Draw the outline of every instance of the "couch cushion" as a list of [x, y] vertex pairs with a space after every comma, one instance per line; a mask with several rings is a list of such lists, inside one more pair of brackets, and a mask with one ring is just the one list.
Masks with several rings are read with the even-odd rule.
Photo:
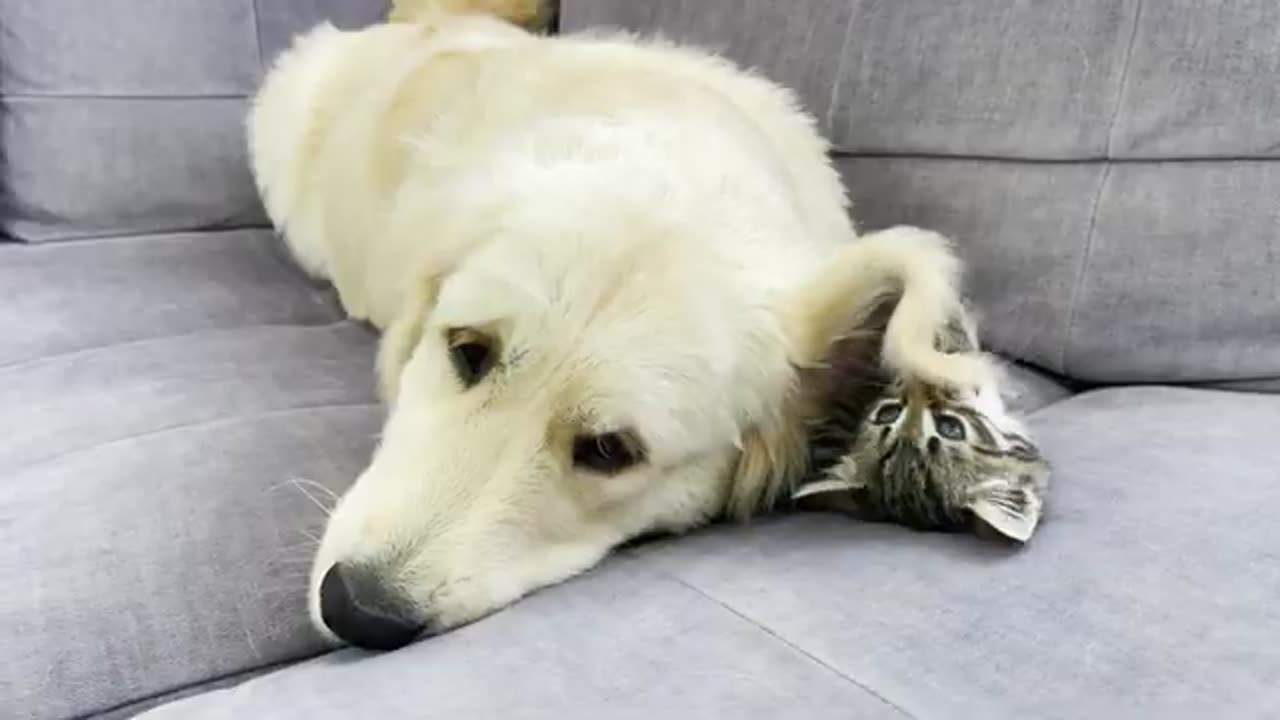
[[99, 0], [90, 4], [71, 0], [0, 0], [0, 142], [4, 155], [4, 207], [0, 214], [0, 230], [9, 238], [39, 240], [266, 224], [248, 169], [242, 128], [248, 95], [253, 92], [264, 67], [293, 34], [327, 18], [346, 26], [364, 25], [384, 16], [386, 0], [260, 3], [249, 0]]
[[1184, 0], [1145, 4], [1137, 0], [1071, 0], [1042, 4], [1005, 0], [978, 4], [906, 0], [797, 0], [793, 2], [746, 0], [661, 0], [639, 3], [628, 0], [562, 0], [562, 25], [569, 30], [600, 24], [662, 34], [720, 50], [763, 69], [769, 75], [797, 90], [842, 152], [905, 153], [1072, 160], [1094, 158], [1280, 157], [1280, 132], [1271, 120], [1280, 106], [1280, 92], [1272, 80], [1280, 54], [1273, 40], [1280, 31], [1280, 9], [1271, 0], [1244, 0], [1223, 5]]
[[588, 719], [601, 718], [855, 718], [905, 720], [909, 716], [763, 629], [679, 581], [616, 557], [611, 563], [566, 585], [546, 590], [497, 615], [453, 632], [383, 656], [345, 650], [249, 681], [243, 685], [172, 704], [143, 715], [147, 720], [258, 717], [333, 719], [363, 717], [424, 720], [430, 718]]
[[10, 428], [0, 450], [0, 473], [149, 434], [243, 415], [369, 401], [373, 393], [372, 332], [360, 325], [344, 322], [316, 327], [282, 325], [225, 329], [121, 344], [0, 367], [0, 427]]
[[774, 79], [795, 88], [840, 151], [853, 152], [1032, 156], [1046, 158], [1102, 157], [1106, 151], [1110, 115], [1121, 86], [1124, 61], [1133, 17], [1132, 2], [1076, 0], [1037, 4], [1009, 0], [980, 4], [903, 0], [882, 3], [872, 0], [662, 0], [640, 3], [629, 0], [562, 0], [561, 25], [570, 30], [592, 25], [617, 26], [664, 35], [716, 49], [759, 68]]
[[308, 281], [281, 256], [278, 243], [266, 230], [122, 238], [38, 245], [0, 245], [0, 286], [9, 291], [0, 311], [0, 461], [0, 577], [19, 591], [0, 594], [0, 626], [6, 629], [0, 670], [0, 717], [64, 718], [121, 707], [323, 650], [305, 615], [304, 590], [312, 546], [330, 496], [348, 485], [367, 461], [381, 417], [373, 390], [373, 332], [343, 319], [331, 292]]
[[332, 292], [306, 280], [274, 237], [265, 230], [131, 237], [42, 246], [0, 245], [0, 285], [6, 289], [5, 301], [0, 304], [0, 323], [6, 341], [0, 345], [0, 367], [59, 354], [78, 352], [115, 344], [246, 325], [321, 324], [338, 321], [343, 316]]
[[1280, 108], [1280, 86], [1273, 80], [1280, 66], [1280, 48], [1274, 40], [1280, 35], [1280, 6], [1271, 0], [1235, 0], [1229, 3], [1208, 3], [1197, 0], [1166, 0], [1143, 3], [1135, 15], [1125, 88], [1116, 109], [1111, 142], [1112, 154], [1124, 157], [1253, 157], [1280, 158], [1280, 128], [1274, 119]]
[[68, 453], [6, 472], [0, 500], [0, 524], [6, 528], [6, 541], [0, 549], [0, 574], [21, 590], [0, 597], [0, 622], [7, 630], [0, 684], [7, 717], [64, 718], [101, 710], [180, 687], [318, 652], [323, 647], [308, 622], [305, 605], [306, 571], [323, 512], [302, 494], [309, 490], [327, 503], [325, 491], [289, 483], [296, 477], [337, 490], [350, 482], [368, 459], [381, 412], [374, 405], [353, 403], [343, 405], [263, 410], [143, 434]]
[[1097, 383], [1234, 381], [1237, 387], [1261, 387], [1280, 375], [1280, 228], [1280, 206], [1260, 198], [1280, 195], [1280, 162], [1125, 163], [1121, 164], [1000, 162], [960, 158], [858, 157], [837, 161], [861, 223], [868, 228], [908, 223], [934, 228], [958, 240], [969, 267], [969, 288], [982, 312], [984, 343], [1006, 354], [1075, 378]]
[[1273, 439], [1280, 397], [1153, 387], [1093, 391], [1053, 405], [1032, 416], [1033, 427], [1056, 466], [1048, 517], [1029, 546], [1014, 550], [963, 536], [920, 533], [823, 515], [788, 517], [642, 545], [616, 556], [597, 571], [537, 595], [487, 620], [391, 654], [371, 655], [349, 650], [164, 708], [147, 718], [280, 717], [636, 717], [667, 716], [993, 718], [1160, 717], [1184, 716], [1269, 717], [1280, 711], [1280, 612], [1275, 603], [1280, 583], [1272, 519], [1280, 511], [1279, 454]]
[[1273, 438], [1280, 416], [1280, 397], [1153, 387], [1092, 391], [1033, 414], [1031, 424], [1056, 467], [1046, 520], [1028, 547], [1015, 552], [961, 538], [849, 523], [833, 516], [800, 518], [664, 544], [646, 551], [645, 559], [759, 623], [922, 720], [951, 717], [1271, 717], [1280, 711], [1280, 565], [1272, 520], [1280, 510], [1280, 450]]
[[1070, 397], [1078, 390], [1074, 385], [1062, 378], [1045, 373], [1025, 364], [1002, 362], [1001, 367], [1002, 378], [1001, 383], [1002, 392], [1009, 410], [1016, 413], [1025, 414], [1033, 412]]
[[564, 0], [561, 21], [569, 30], [596, 24], [618, 25], [718, 48], [797, 90], [845, 157], [841, 162], [860, 225], [869, 229], [902, 222], [932, 227], [956, 238], [974, 273], [974, 293], [984, 314], [989, 346], [1078, 380], [1100, 383], [1253, 381], [1259, 387], [1280, 377], [1280, 211], [1273, 199], [1280, 191], [1280, 131], [1273, 120], [1280, 105], [1275, 76], [1280, 5], [1266, 0], [1229, 3], [1109, 1], [944, 3], [921, 0], [830, 2]]

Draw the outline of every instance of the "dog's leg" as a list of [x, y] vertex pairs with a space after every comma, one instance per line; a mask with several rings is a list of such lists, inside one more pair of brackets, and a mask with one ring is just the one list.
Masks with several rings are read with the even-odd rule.
[[948, 354], [938, 350], [935, 342], [950, 320], [961, 311], [961, 263], [951, 249], [950, 243], [940, 234], [906, 225], [867, 234], [840, 250], [814, 281], [804, 288], [791, 311], [802, 314], [788, 324], [801, 332], [792, 340], [800, 364], [820, 364], [833, 343], [851, 329], [861, 327], [868, 314], [882, 301], [895, 296], [899, 298], [890, 318], [883, 338], [882, 361], [890, 371], [928, 383], [958, 387], [979, 387], [992, 373], [987, 361], [977, 354]]

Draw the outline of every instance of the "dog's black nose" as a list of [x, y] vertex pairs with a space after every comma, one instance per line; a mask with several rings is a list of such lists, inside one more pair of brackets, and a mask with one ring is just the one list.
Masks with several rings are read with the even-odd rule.
[[412, 642], [424, 630], [424, 623], [418, 620], [410, 604], [384, 582], [372, 571], [360, 565], [336, 563], [326, 573], [320, 585], [319, 596], [322, 622], [336, 635], [350, 644], [371, 650], [394, 650]]

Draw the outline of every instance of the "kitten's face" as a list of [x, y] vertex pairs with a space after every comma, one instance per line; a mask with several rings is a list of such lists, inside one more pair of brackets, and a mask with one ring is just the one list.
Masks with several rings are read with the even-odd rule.
[[867, 519], [889, 521], [924, 530], [975, 531], [982, 535], [992, 530], [1002, 536], [1021, 541], [1029, 539], [1041, 515], [1049, 468], [1019, 422], [1006, 413], [997, 396], [977, 393], [959, 394], [922, 384], [894, 382], [857, 417], [835, 415], [815, 433], [815, 480], [802, 486], [794, 497], [812, 497], [806, 504], [851, 512]]

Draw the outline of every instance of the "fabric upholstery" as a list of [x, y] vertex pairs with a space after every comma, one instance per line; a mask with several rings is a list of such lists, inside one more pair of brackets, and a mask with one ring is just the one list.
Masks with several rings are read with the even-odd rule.
[[1270, 0], [1235, 0], [1229, 3], [1207, 3], [1196, 0], [1166, 0], [1142, 3], [1134, 29], [1125, 89], [1116, 111], [1111, 141], [1113, 156], [1153, 158], [1280, 158], [1280, 127], [1273, 121], [1280, 106], [1280, 87], [1273, 81], [1280, 58], [1275, 38], [1280, 36], [1280, 6]]
[[5, 240], [62, 242], [0, 245], [0, 424], [7, 429], [0, 441], [0, 575], [12, 591], [0, 598], [0, 626], [6, 630], [0, 675], [0, 717], [61, 718], [103, 713], [122, 717], [160, 699], [240, 678], [323, 649], [302, 608], [307, 566], [325, 505], [366, 463], [382, 416], [373, 396], [373, 333], [345, 320], [331, 291], [301, 274], [269, 231], [244, 227], [265, 224], [247, 167], [243, 126], [246, 103], [265, 67], [293, 34], [325, 19], [344, 27], [370, 23], [385, 12], [385, 0], [312, 0], [284, 3], [131, 0], [23, 2], [0, 0], [0, 148], [3, 152], [0, 225]]
[[0, 246], [0, 286], [7, 290], [0, 312], [0, 426], [0, 575], [13, 591], [0, 595], [0, 627], [6, 628], [0, 675], [0, 718], [66, 718], [101, 711], [316, 653], [322, 648], [306, 617], [303, 601], [309, 555], [330, 494], [348, 485], [367, 461], [382, 414], [373, 395], [373, 331], [343, 319], [331, 292], [317, 286], [286, 262], [271, 233], [256, 230]]
[[0, 322], [5, 338], [0, 345], [0, 367], [60, 354], [118, 344], [230, 327], [291, 323], [312, 325], [334, 322], [343, 316], [333, 293], [307, 282], [270, 233], [261, 229], [216, 233], [121, 238], [60, 244], [0, 246], [0, 287], [5, 288], [5, 300], [0, 305]]
[[72, 0], [0, 0], [0, 147], [4, 148], [3, 206], [0, 229], [8, 238], [34, 241], [266, 224], [248, 171], [243, 130], [247, 101], [265, 67], [293, 34], [327, 18], [347, 27], [365, 24], [383, 16], [386, 0], [319, 0], [261, 3], [250, 0], [98, 0], [89, 4]]
[[350, 482], [368, 459], [381, 412], [367, 403], [259, 411], [145, 433], [36, 462], [5, 473], [6, 490], [0, 498], [0, 522], [6, 529], [6, 541], [0, 549], [0, 574], [20, 590], [0, 597], [0, 622], [6, 629], [5, 662], [0, 671], [0, 691], [5, 717], [67, 718], [263, 665], [312, 654], [323, 648], [308, 621], [305, 605], [306, 571], [323, 512], [288, 481], [299, 477], [336, 488]]
[[759, 68], [767, 75], [796, 90], [840, 151], [1060, 158], [1099, 157], [1105, 154], [1109, 120], [1120, 85], [1134, 2], [1122, 0], [1031, 3], [1003, 0], [993, 3], [939, 3], [928, 0], [802, 0], [798, 2], [667, 0], [639, 3], [628, 0], [562, 0], [562, 26], [571, 30], [599, 24], [655, 33], [719, 50]]
[[[962, 536], [923, 533], [822, 515], [793, 516], [637, 546], [594, 572], [463, 629], [384, 656], [347, 651], [263, 676], [236, 688], [173, 704], [146, 718], [281, 717], [335, 718], [570, 717], [908, 717], [912, 718], [1269, 717], [1280, 712], [1280, 569], [1269, 527], [1280, 506], [1280, 452], [1272, 440], [1280, 398], [1227, 392], [1153, 387], [1098, 390], [1050, 406], [1032, 416], [1032, 426], [1056, 466], [1047, 517], [1029, 546], [1017, 550]], [[867, 692], [887, 705], [868, 704]]]
[[1002, 394], [1010, 411], [1015, 413], [1026, 414], [1036, 411], [1072, 396], [1078, 389], [1071, 383], [1060, 377], [1054, 376], [1024, 364], [1001, 361], [999, 365], [1002, 377], [1001, 382]]
[[677, 580], [620, 557], [584, 577], [542, 592], [509, 609], [477, 623], [390, 654], [376, 655], [348, 649], [249, 681], [239, 686], [164, 706], [142, 716], [148, 720], [202, 720], [227, 717], [428, 719], [433, 718], [507, 718], [514, 720], [557, 718], [775, 718], [899, 720], [909, 717], [761, 627]]
[[662, 567], [869, 687], [916, 718], [981, 717], [1270, 717], [1280, 709], [1280, 610], [1274, 602], [1280, 583], [1269, 519], [1280, 510], [1280, 484], [1274, 482], [1280, 451], [1272, 440], [1280, 397], [1153, 387], [1112, 389], [1085, 393], [1036, 413], [1032, 425], [1055, 468], [1047, 518], [1028, 548], [1018, 552], [891, 528], [859, 526], [828, 517], [800, 520], [662, 546], [649, 555]]
[[1092, 383], [1155, 382], [1232, 382], [1262, 388], [1280, 377], [1280, 233], [1276, 233], [1280, 94], [1275, 83], [1280, 5], [1263, 0], [1213, 4], [1185, 0], [1146, 4], [1137, 0], [963, 3], [804, 0], [800, 2], [564, 0], [561, 24], [570, 30], [598, 24], [614, 25], [713, 47], [796, 89], [844, 157], [839, 162], [864, 229], [907, 223], [928, 226], [954, 236], [974, 273], [971, 287], [985, 318], [986, 341], [997, 350], [1057, 373]]

